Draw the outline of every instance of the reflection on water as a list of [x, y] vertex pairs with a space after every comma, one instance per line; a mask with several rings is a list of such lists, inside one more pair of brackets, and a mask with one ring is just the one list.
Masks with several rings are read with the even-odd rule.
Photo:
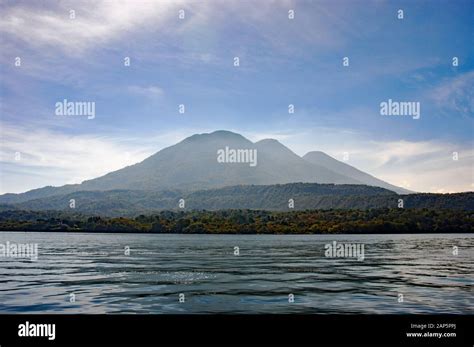
[[[0, 232], [0, 242], [38, 243], [38, 260], [0, 257], [0, 313], [319, 313], [456, 313], [473, 314], [474, 236], [465, 234], [447, 235], [314, 235], [305, 236], [257, 235], [157, 235], [62, 233], [20, 233]], [[324, 245], [335, 240], [339, 242], [365, 243], [365, 260], [324, 257]], [[453, 256], [453, 246], [459, 246], [459, 255]], [[185, 303], [179, 303], [179, 293], [185, 294]], [[234, 247], [239, 247], [240, 256], [234, 256]], [[294, 294], [294, 303], [289, 303], [288, 294]], [[398, 293], [403, 294], [403, 303], [398, 302]], [[130, 255], [125, 255], [126, 247], [130, 247]], [[75, 302], [71, 302], [71, 294], [75, 294]]]

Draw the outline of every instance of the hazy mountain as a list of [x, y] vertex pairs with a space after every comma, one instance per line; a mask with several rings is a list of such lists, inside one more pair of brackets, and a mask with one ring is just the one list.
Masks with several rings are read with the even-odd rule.
[[396, 192], [402, 194], [408, 194], [413, 192], [390, 184], [379, 179], [371, 175], [359, 170], [354, 167], [342, 162], [335, 159], [321, 151], [312, 151], [304, 155], [303, 158], [311, 163], [321, 166], [350, 178], [371, 186], [376, 186], [388, 189]]
[[[41, 198], [81, 191], [133, 190], [156, 191], [171, 189], [191, 191], [237, 185], [262, 185], [281, 184], [298, 182], [348, 184], [365, 184], [388, 187], [398, 192], [405, 192], [405, 190], [390, 185], [356, 169], [349, 170], [346, 165], [331, 158], [322, 160], [308, 155], [303, 159], [276, 140], [269, 139], [253, 143], [241, 135], [227, 131], [218, 131], [208, 134], [193, 135], [176, 144], [160, 151], [141, 162], [110, 173], [98, 178], [85, 181], [81, 184], [36, 189], [22, 194], [6, 194], [0, 197], [0, 203], [16, 203]], [[218, 162], [218, 151], [226, 150], [256, 150], [256, 163], [226, 163]]]
[[[291, 183], [298, 182], [337, 183], [358, 184], [362, 183], [321, 166], [309, 163], [275, 140], [265, 140], [253, 143], [242, 136], [228, 131], [217, 131], [210, 134], [194, 135], [173, 146], [160, 151], [142, 162], [111, 173], [99, 178], [83, 182], [83, 188], [89, 190], [129, 189], [156, 190], [161, 189], [175, 189], [192, 190], [214, 188], [234, 185]], [[252, 166], [248, 163], [218, 163], [217, 158], [217, 152], [226, 148], [230, 149], [257, 150], [256, 166]]]

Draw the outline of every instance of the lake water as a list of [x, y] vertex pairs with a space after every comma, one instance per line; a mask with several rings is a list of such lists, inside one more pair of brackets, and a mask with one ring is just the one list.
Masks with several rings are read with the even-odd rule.
[[[0, 257], [0, 313], [289, 313], [341, 313], [345, 314], [360, 313], [442, 313], [473, 314], [473, 303], [474, 236], [466, 234], [444, 235], [311, 235], [307, 236], [255, 235], [158, 235], [16, 232], [0, 232], [0, 244], [13, 243], [38, 243], [38, 258], [35, 262], [24, 258]], [[363, 243], [365, 260], [360, 261], [355, 258], [325, 258], [325, 245], [334, 241], [341, 243]], [[453, 246], [458, 246], [458, 255], [453, 255]], [[184, 294], [184, 302], [179, 302], [179, 294]], [[234, 255], [235, 247], [239, 247], [239, 255]], [[290, 294], [294, 294], [294, 302], [289, 302]], [[128, 246], [130, 255], [125, 254]]]

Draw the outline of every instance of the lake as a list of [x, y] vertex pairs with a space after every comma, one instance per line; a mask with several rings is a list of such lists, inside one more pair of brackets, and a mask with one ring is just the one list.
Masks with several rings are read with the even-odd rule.
[[[37, 244], [38, 256], [37, 261], [25, 258], [0, 256], [0, 313], [165, 313], [169, 314], [194, 313], [264, 313], [365, 314], [438, 313], [473, 314], [474, 235], [468, 234], [377, 235], [216, 235], [118, 234], [20, 232], [0, 232], [0, 245], [32, 243]], [[364, 260], [345, 257], [326, 257], [326, 246], [335, 242], [339, 244], [363, 244]]]

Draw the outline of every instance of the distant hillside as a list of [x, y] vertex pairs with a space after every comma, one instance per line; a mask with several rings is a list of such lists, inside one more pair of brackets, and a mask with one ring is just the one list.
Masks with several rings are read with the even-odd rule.
[[[81, 191], [32, 200], [16, 204], [4, 204], [0, 206], [0, 210], [14, 209], [40, 211], [48, 210], [71, 211], [92, 215], [111, 216], [131, 216], [163, 210], [179, 210], [178, 204], [180, 199], [184, 199], [184, 210], [252, 209], [257, 210], [289, 211], [289, 200], [293, 198], [294, 210], [319, 209], [353, 209], [392, 208], [398, 207], [398, 200], [403, 198], [404, 208], [426, 208], [474, 211], [474, 193], [440, 194], [419, 194], [399, 195], [383, 188], [360, 185], [345, 185], [302, 183], [293, 183], [281, 185], [262, 185], [234, 186], [207, 190], [186, 192], [177, 190], [155, 191], [125, 190], [99, 191]], [[75, 209], [70, 209], [70, 199], [75, 199]]]

